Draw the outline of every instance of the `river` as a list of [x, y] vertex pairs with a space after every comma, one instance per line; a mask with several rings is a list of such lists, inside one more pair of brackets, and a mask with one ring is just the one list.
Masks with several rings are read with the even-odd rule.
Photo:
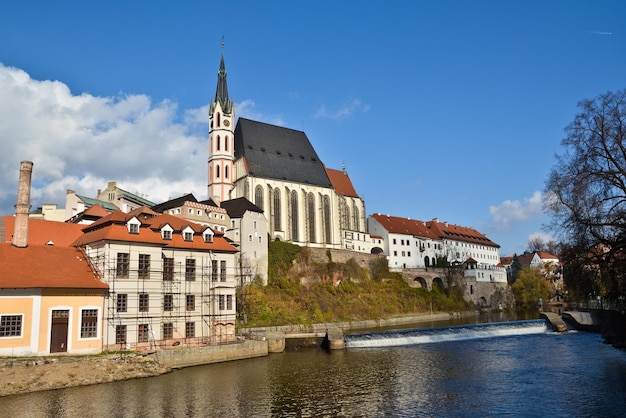
[[549, 332], [542, 321], [518, 321], [485, 325], [446, 326], [428, 330], [405, 330], [347, 335], [347, 349], [329, 352], [318, 349], [301, 349], [254, 359], [188, 368], [158, 377], [0, 398], [0, 416], [15, 417], [381, 417], [540, 417], [617, 417], [626, 414], [626, 353], [603, 343], [598, 334], [571, 331], [561, 334]]

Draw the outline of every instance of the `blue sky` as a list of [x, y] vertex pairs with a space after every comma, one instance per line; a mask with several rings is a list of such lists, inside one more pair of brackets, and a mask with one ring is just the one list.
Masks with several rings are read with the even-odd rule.
[[33, 207], [49, 202], [64, 205], [66, 188], [91, 196], [114, 180], [122, 187], [157, 202], [189, 192], [206, 199], [207, 105], [214, 96], [223, 36], [229, 90], [240, 116], [304, 131], [327, 167], [347, 170], [370, 215], [376, 212], [425, 220], [434, 218], [477, 229], [502, 246], [502, 256], [525, 250], [529, 235], [545, 232], [541, 226], [549, 220], [541, 210], [544, 185], [566, 127], [574, 118], [579, 100], [626, 88], [626, 1], [347, 1], [330, 3], [298, 1], [161, 2], [127, 1], [25, 1], [0, 4], [0, 213], [13, 213], [20, 160], [34, 160]]

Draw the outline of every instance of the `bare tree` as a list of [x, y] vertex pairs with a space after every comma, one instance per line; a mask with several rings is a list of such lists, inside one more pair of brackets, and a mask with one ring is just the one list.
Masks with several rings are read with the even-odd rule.
[[[566, 137], [561, 141], [565, 151], [556, 157], [557, 162], [552, 169], [546, 184], [546, 207], [552, 215], [552, 229], [561, 235], [564, 241], [583, 252], [588, 252], [600, 245], [609, 251], [607, 259], [619, 259], [616, 255], [623, 254], [626, 247], [626, 143], [626, 90], [614, 92], [608, 92], [593, 99], [584, 100], [579, 103], [580, 112], [566, 129]], [[606, 283], [607, 293], [614, 295], [620, 291], [623, 283], [623, 278], [612, 275], [610, 281]]]
[[538, 235], [534, 235], [536, 236], [531, 236], [528, 240], [527, 246], [529, 251], [532, 252], [541, 251], [545, 251], [546, 249], [546, 243], [542, 237]]

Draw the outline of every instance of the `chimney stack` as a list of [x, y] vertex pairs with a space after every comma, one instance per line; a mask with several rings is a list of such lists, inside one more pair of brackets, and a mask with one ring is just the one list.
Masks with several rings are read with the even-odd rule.
[[31, 207], [30, 202], [30, 197], [31, 181], [33, 162], [27, 161], [21, 161], [18, 189], [17, 202], [15, 206], [15, 216], [16, 216], [12, 241], [12, 245], [16, 247], [23, 248], [28, 247], [28, 228], [29, 212]]

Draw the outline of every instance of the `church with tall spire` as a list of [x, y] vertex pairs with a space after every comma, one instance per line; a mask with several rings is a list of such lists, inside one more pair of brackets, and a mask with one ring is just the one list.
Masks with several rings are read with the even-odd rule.
[[240, 117], [235, 120], [235, 105], [228, 93], [223, 44], [218, 74], [215, 97], [210, 105], [209, 120], [208, 198], [218, 202], [241, 198], [247, 199], [263, 211], [268, 223], [267, 228], [269, 239], [290, 242], [298, 245], [370, 252], [374, 248], [367, 248], [365, 201], [358, 195], [346, 171], [330, 169], [324, 165], [304, 132]]

